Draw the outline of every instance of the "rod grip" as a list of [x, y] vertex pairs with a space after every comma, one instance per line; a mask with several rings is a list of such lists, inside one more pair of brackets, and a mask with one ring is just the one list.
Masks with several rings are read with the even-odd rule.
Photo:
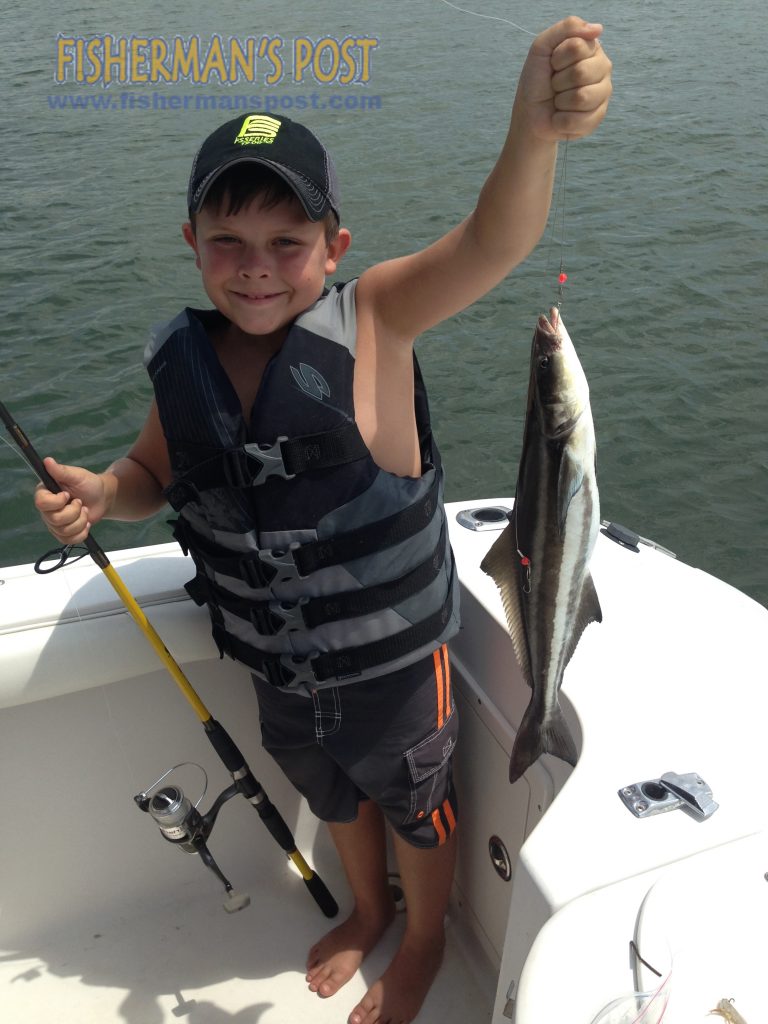
[[285, 822], [278, 810], [264, 794], [265, 799], [255, 807], [262, 821], [274, 839], [289, 856], [296, 851], [295, 840], [290, 829]]
[[319, 876], [314, 872], [310, 879], [304, 879], [306, 887], [325, 916], [331, 918], [338, 914], [339, 907], [335, 900]]
[[244, 757], [228, 733], [218, 721], [211, 717], [204, 724], [206, 734], [213, 747], [230, 773], [239, 772], [243, 767], [247, 768]]

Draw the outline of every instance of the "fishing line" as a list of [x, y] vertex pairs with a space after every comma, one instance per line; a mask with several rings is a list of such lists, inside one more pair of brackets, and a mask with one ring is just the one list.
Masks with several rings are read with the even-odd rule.
[[[65, 564], [70, 564], [77, 561], [89, 553], [85, 545], [63, 545], [56, 549], [49, 550], [35, 562], [35, 572], [41, 575], [45, 575], [59, 568]], [[69, 607], [79, 622], [83, 621], [75, 593], [72, 589], [70, 578], [65, 575], [64, 584], [69, 594]], [[4, 434], [0, 434], [0, 439], [22, 462], [26, 470], [36, 475], [22, 451], [7, 438]]]
[[560, 260], [558, 278], [558, 289], [556, 307], [560, 312], [564, 296], [564, 284], [568, 281], [568, 276], [564, 269], [564, 261], [566, 242], [566, 205], [565, 201], [566, 191], [568, 144], [568, 138], [564, 143], [560, 171], [560, 181], [555, 197], [555, 203], [552, 220], [549, 251], [547, 261], [547, 273], [550, 269], [552, 248], [555, 241], [556, 229], [558, 213], [560, 213]]
[[21, 460], [27, 470], [30, 470], [31, 468], [21, 452], [2, 434], [0, 434], [0, 439], [13, 453], [17, 457]]
[[530, 31], [518, 24], [508, 19], [493, 15], [485, 14], [460, 7], [448, 0], [439, 0], [443, 3], [457, 11], [477, 17], [497, 21], [511, 25], [520, 31], [533, 37], [538, 34]]
[[[564, 286], [569, 277], [564, 269], [565, 257], [565, 197], [568, 142], [567, 137], [564, 141], [563, 154], [560, 165], [560, 177], [559, 184], [555, 193], [555, 201], [552, 219], [550, 239], [545, 272], [549, 271], [551, 264], [551, 254], [555, 239], [557, 216], [560, 211], [561, 223], [560, 261], [559, 269], [556, 307], [560, 312], [564, 299]], [[461, 7], [449, 0], [439, 0], [444, 4], [452, 9], [468, 15], [489, 20], [493, 20], [508, 24], [527, 35], [534, 37], [538, 34], [531, 31], [513, 21], [499, 16], [487, 14]]]

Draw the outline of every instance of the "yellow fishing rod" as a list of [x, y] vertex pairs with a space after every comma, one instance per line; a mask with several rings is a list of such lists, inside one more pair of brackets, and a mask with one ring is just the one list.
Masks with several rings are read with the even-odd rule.
[[[309, 866], [297, 848], [291, 831], [252, 773], [241, 752], [221, 724], [214, 719], [94, 537], [90, 532], [83, 543], [92, 559], [101, 570], [201, 721], [207, 737], [233, 778], [233, 784], [220, 794], [207, 814], [201, 815], [176, 785], [167, 785], [149, 797], [152, 787], [134, 798], [139, 807], [153, 816], [166, 839], [190, 852], [195, 852], [223, 883], [227, 894], [225, 909], [234, 911], [248, 905], [248, 898], [237, 895], [214, 861], [207, 847], [207, 841], [219, 811], [227, 800], [239, 793], [248, 799], [273, 837], [298, 869], [308, 889], [324, 914], [331, 918], [338, 913], [337, 903], [320, 878]], [[23, 456], [45, 487], [54, 494], [62, 489], [46, 469], [42, 460], [5, 405], [0, 401], [0, 417]]]

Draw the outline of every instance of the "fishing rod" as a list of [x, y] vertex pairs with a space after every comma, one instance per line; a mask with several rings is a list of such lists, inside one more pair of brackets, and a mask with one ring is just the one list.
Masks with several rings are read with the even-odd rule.
[[[242, 909], [250, 903], [249, 897], [235, 893], [208, 850], [207, 841], [222, 805], [239, 793], [251, 803], [274, 839], [298, 869], [307, 888], [324, 914], [331, 918], [338, 913], [338, 905], [321, 879], [309, 866], [297, 848], [291, 831], [251, 771], [242, 754], [223, 726], [212, 716], [91, 533], [83, 543], [95, 564], [99, 567], [197, 715], [211, 744], [232, 776], [234, 782], [218, 796], [207, 813], [203, 816], [176, 785], [166, 785], [149, 797], [153, 789], [175, 769], [166, 773], [144, 792], [133, 797], [141, 810], [151, 814], [165, 839], [188, 852], [199, 854], [205, 864], [223, 884], [227, 895], [223, 909], [232, 912]], [[54, 494], [62, 489], [46, 469], [42, 460], [5, 405], [0, 401], [0, 417], [24, 458], [46, 488]], [[65, 564], [67, 550], [65, 546], [60, 564]]]

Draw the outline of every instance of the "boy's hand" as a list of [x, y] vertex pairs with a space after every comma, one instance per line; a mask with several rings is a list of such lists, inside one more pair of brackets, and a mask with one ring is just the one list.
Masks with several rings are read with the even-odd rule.
[[612, 64], [601, 47], [599, 38], [603, 25], [586, 22], [576, 17], [569, 17], [542, 32], [533, 42], [521, 74], [515, 104], [516, 112], [524, 118], [530, 131], [541, 140], [553, 141], [584, 137], [592, 133], [604, 118], [612, 90], [611, 75]]
[[[358, 338], [370, 337], [381, 351], [398, 342], [411, 342], [419, 334], [461, 310], [485, 294], [529, 254], [543, 234], [549, 212], [558, 141], [590, 135], [604, 118], [611, 91], [611, 65], [598, 40], [603, 27], [571, 16], [536, 36], [522, 71], [503, 149], [482, 189], [474, 210], [462, 223], [422, 251], [372, 267], [362, 275], [357, 287]], [[377, 370], [383, 380], [394, 379], [395, 372]], [[371, 358], [371, 365], [380, 365], [378, 354]]]
[[36, 490], [34, 497], [35, 504], [48, 530], [63, 544], [74, 544], [82, 542], [88, 534], [91, 525], [103, 517], [106, 511], [106, 495], [103, 478], [83, 468], [61, 465], [51, 458], [44, 459], [46, 468], [62, 489], [58, 494], [47, 490], [41, 483]]

